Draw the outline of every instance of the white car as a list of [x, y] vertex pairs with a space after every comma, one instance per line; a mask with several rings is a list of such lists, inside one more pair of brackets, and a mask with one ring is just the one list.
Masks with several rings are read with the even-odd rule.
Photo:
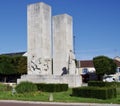
[[106, 75], [108, 76], [104, 76], [103, 79], [104, 82], [114, 82], [115, 81], [115, 77], [112, 75]]

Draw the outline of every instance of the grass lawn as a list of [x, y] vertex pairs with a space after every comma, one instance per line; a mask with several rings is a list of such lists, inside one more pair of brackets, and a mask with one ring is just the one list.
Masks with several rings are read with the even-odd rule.
[[[70, 89], [66, 92], [53, 93], [54, 100], [52, 101], [57, 102], [78, 102], [79, 104], [79, 102], [83, 103], [81, 102], [88, 103], [107, 103], [120, 104], [120, 88], [117, 88], [117, 98], [110, 99], [106, 100], [98, 99], [90, 98], [74, 97], [70, 96], [71, 92], [72, 94], [72, 89]], [[0, 91], [0, 99], [3, 100], [17, 100], [32, 101], [43, 101], [41, 102], [47, 101], [47, 102], [49, 101], [49, 97], [50, 93], [44, 92], [36, 92], [32, 93], [18, 94], [17, 93], [13, 95], [12, 96], [12, 92], [8, 91], [3, 91], [5, 92], [1, 91], [3, 92]]]

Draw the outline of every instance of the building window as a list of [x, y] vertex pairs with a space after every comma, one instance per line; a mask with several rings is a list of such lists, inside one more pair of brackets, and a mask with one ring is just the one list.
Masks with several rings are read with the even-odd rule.
[[88, 69], [87, 68], [83, 68], [85, 69], [82, 69], [82, 74], [87, 74], [88, 73]]

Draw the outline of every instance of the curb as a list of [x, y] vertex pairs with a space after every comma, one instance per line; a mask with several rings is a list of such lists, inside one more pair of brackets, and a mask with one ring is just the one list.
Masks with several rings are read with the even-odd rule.
[[84, 106], [102, 106], [100, 105], [105, 106], [120, 106], [120, 104], [111, 104], [113, 103], [109, 104], [105, 104], [93, 103], [70, 103], [56, 102], [39, 102], [35, 101], [37, 102], [31, 101], [24, 101], [10, 100], [0, 100], [0, 102], [13, 103], [18, 103], [31, 104], [53, 104], [54, 105], [55, 104], [60, 105], [71, 106], [69, 105], [74, 106], [74, 105], [77, 106], [81, 105]]

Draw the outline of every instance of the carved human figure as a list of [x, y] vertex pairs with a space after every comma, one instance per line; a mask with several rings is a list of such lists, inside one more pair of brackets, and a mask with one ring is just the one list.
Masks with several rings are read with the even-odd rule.
[[43, 61], [42, 66], [42, 70], [44, 71], [48, 71], [49, 67], [48, 62], [50, 61], [46, 59], [46, 60]]
[[39, 60], [35, 59], [35, 57], [33, 55], [30, 63], [30, 67], [31, 71], [35, 71], [41, 73], [41, 62]]
[[35, 71], [37, 73], [41, 73], [39, 74], [46, 73], [47, 72], [49, 68], [48, 64], [49, 60], [48, 59], [44, 59], [40, 58], [36, 59], [35, 58], [33, 55], [30, 63], [30, 68], [32, 72]]
[[68, 68], [69, 74], [75, 74], [76, 72], [75, 57], [74, 54], [72, 50], [70, 50], [68, 60]]

